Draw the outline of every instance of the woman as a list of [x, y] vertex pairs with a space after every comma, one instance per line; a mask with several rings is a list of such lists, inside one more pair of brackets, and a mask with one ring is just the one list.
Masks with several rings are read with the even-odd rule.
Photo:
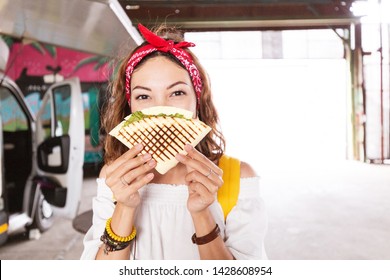
[[240, 172], [240, 192], [236, 206], [230, 212], [225, 222], [221, 207], [216, 198], [216, 193], [223, 183], [221, 169], [217, 166], [223, 153], [225, 140], [221, 132], [217, 129], [218, 119], [212, 100], [209, 80], [194, 54], [189, 50], [194, 44], [186, 42], [172, 30], [162, 29], [158, 32], [169, 38], [163, 39], [139, 24], [139, 29], [146, 41], [129, 55], [121, 64], [111, 91], [111, 96], [103, 117], [103, 129], [110, 131], [130, 113], [154, 106], [173, 106], [193, 112], [193, 117], [198, 118], [213, 129], [195, 148], [186, 145], [187, 156], [179, 154], [175, 157], [180, 163], [162, 176], [155, 171], [156, 161], [148, 154], [137, 156], [144, 148], [140, 143], [129, 150], [121, 143], [109, 135], [105, 142], [105, 164], [97, 180], [98, 186], [97, 196], [93, 202], [93, 225], [87, 233], [84, 240], [85, 248], [81, 259], [253, 259], [266, 258], [263, 244], [266, 228], [265, 213], [263, 203], [259, 196], [259, 179], [250, 165], [241, 161]]

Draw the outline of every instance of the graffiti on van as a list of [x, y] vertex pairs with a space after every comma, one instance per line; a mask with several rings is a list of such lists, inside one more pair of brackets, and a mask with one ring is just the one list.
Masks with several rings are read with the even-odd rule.
[[7, 132], [26, 131], [28, 128], [28, 120], [23, 112], [24, 111], [19, 110], [20, 106], [14, 97], [8, 94], [4, 94], [0, 103], [1, 116], [3, 125], [2, 126], [2, 130]]

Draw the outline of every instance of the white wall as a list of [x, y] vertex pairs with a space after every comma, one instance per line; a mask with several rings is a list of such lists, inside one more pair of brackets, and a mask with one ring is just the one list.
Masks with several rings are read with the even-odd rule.
[[208, 60], [203, 62], [211, 77], [215, 103], [219, 111], [223, 131], [227, 139], [227, 153], [238, 157], [249, 162], [259, 169], [287, 163], [301, 164], [315, 160], [326, 161], [345, 159], [346, 131], [346, 90], [345, 61], [340, 60]]
[[[284, 31], [282, 40], [284, 59], [261, 59], [261, 32], [230, 32], [192, 33], [186, 34], [186, 39], [197, 44], [194, 50], [210, 75], [215, 102], [219, 112], [223, 131], [227, 140], [227, 153], [251, 163], [260, 174], [263, 168], [271, 168], [285, 164], [305, 164], [314, 161], [331, 161], [345, 159], [346, 149], [346, 92], [347, 74], [346, 62], [342, 58], [343, 50], [341, 41], [332, 30], [304, 31]], [[322, 48], [315, 48], [316, 44]]]

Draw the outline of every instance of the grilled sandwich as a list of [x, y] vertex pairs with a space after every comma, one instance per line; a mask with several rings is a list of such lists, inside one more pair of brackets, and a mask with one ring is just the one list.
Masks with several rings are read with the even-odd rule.
[[158, 106], [135, 112], [127, 117], [108, 134], [115, 137], [130, 149], [138, 143], [142, 143], [144, 148], [140, 154], [150, 153], [157, 164], [156, 169], [160, 174], [164, 174], [173, 167], [177, 165], [178, 161], [174, 157], [179, 153], [186, 155], [187, 153], [184, 149], [185, 144], [189, 144], [194, 147], [207, 135], [211, 128], [201, 121], [197, 119], [192, 118], [193, 113], [183, 109], [172, 107], [162, 106]]

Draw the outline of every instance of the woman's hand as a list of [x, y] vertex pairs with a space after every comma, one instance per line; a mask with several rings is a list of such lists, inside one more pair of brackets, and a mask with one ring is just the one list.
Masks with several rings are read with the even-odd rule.
[[217, 191], [223, 185], [222, 174], [223, 174], [222, 170], [202, 154], [191, 146], [186, 144], [185, 148], [188, 153], [186, 156], [179, 154], [175, 157], [178, 161], [186, 165], [188, 172], [185, 179], [189, 187], [189, 197], [187, 203], [188, 210], [193, 214], [195, 214], [203, 211], [215, 201]]
[[106, 183], [110, 188], [113, 193], [114, 198], [118, 203], [131, 208], [136, 208], [140, 202], [140, 196], [138, 190], [148, 183], [153, 179], [154, 175], [151, 171], [156, 165], [156, 161], [152, 158], [150, 154], [146, 154], [141, 156], [136, 156], [141, 152], [143, 148], [142, 144], [137, 144], [132, 148], [114, 161], [114, 162], [107, 166], [106, 173]]

